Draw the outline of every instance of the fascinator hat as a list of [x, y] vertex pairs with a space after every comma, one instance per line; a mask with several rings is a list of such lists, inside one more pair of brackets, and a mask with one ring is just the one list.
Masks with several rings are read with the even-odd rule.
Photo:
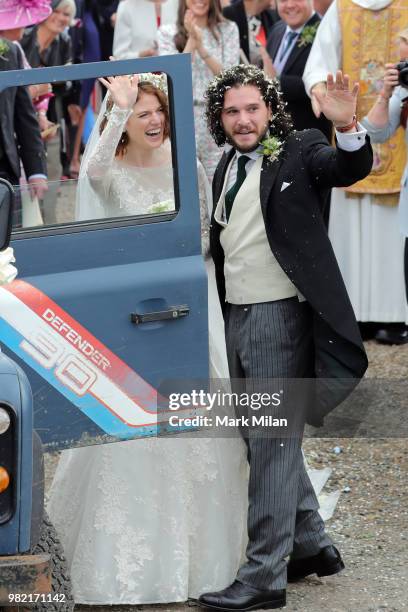
[[34, 25], [43, 21], [50, 15], [52, 11], [51, 7], [50, 0], [1, 0], [0, 5], [0, 30], [11, 30], [17, 28], [23, 28]]

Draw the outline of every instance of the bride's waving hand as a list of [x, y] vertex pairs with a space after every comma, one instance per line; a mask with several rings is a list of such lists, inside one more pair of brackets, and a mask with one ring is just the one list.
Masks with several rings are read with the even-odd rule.
[[108, 90], [113, 101], [120, 109], [127, 110], [127, 109], [131, 110], [136, 102], [138, 95], [138, 86], [139, 80], [138, 75], [129, 76], [123, 75], [124, 76], [109, 77], [105, 78], [101, 77], [99, 80]]
[[100, 121], [100, 133], [95, 147], [93, 147], [86, 164], [86, 173], [96, 191], [105, 192], [108, 186], [109, 169], [118, 152], [118, 146], [126, 131], [126, 123], [132, 113], [139, 94], [139, 75], [128, 76], [124, 75], [115, 77], [99, 78], [100, 82], [107, 88], [108, 92], [104, 106], [103, 117]]

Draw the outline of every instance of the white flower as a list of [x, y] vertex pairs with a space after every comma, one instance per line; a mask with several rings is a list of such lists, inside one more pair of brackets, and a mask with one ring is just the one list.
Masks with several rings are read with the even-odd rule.
[[262, 147], [262, 154], [268, 158], [271, 162], [277, 160], [281, 152], [283, 147], [283, 143], [275, 136], [270, 136], [265, 139], [260, 143]]
[[0, 253], [0, 285], [8, 284], [13, 281], [17, 274], [17, 270], [11, 263], [15, 262], [13, 248], [9, 247]]

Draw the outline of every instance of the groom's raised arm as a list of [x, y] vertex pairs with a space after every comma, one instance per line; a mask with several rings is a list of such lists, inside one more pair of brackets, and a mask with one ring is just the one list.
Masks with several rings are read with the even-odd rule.
[[336, 147], [330, 146], [322, 133], [318, 130], [314, 129], [306, 131], [302, 134], [302, 156], [311, 178], [317, 187], [329, 188], [336, 187], [347, 187], [366, 177], [371, 172], [373, 161], [373, 153], [369, 138], [364, 127], [355, 132], [344, 134], [336, 132]]

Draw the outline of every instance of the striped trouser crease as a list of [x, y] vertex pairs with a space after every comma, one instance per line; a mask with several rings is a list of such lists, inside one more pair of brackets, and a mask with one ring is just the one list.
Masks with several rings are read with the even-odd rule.
[[[332, 542], [325, 532], [324, 523], [318, 512], [319, 505], [304, 465], [301, 449], [301, 433], [290, 437], [267, 437], [251, 435], [244, 438], [248, 448], [248, 458], [250, 465], [249, 489], [247, 562], [240, 568], [237, 579], [260, 589], [278, 589], [286, 587], [286, 569], [287, 557], [300, 558], [314, 555]], [[250, 392], [263, 379], [301, 379], [309, 375], [313, 357], [310, 306], [305, 302], [300, 303], [296, 297], [272, 302], [239, 306], [228, 304], [226, 316], [226, 341], [230, 375], [236, 390]]]

